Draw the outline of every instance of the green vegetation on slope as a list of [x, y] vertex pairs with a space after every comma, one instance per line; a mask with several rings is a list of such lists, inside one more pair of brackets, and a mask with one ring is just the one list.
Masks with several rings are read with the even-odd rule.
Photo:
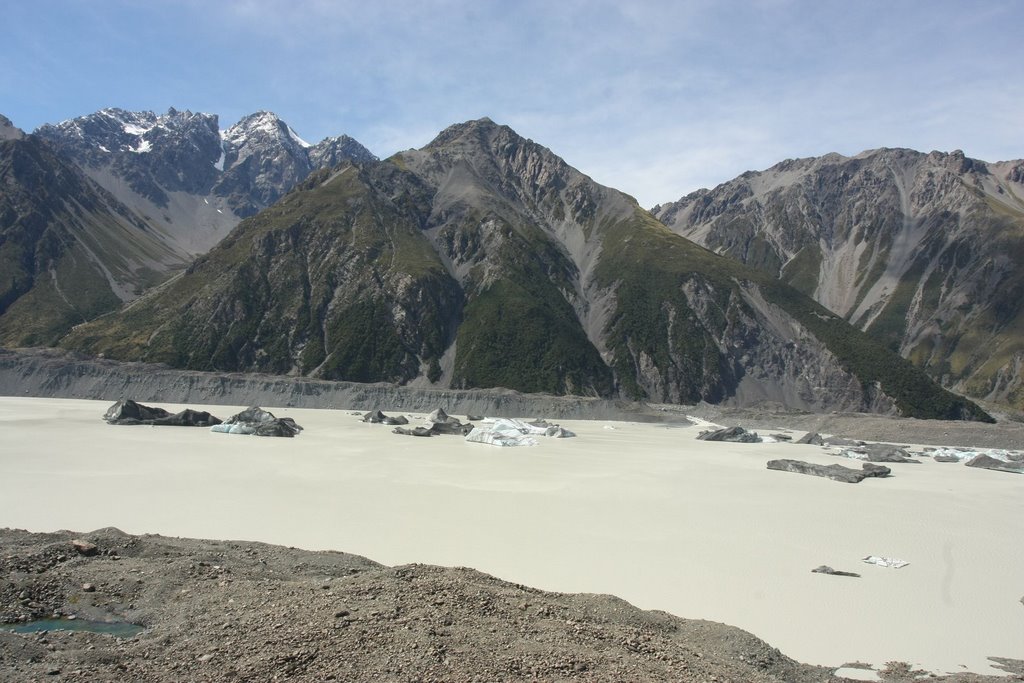
[[572, 309], [548, 281], [500, 279], [470, 300], [464, 311], [464, 321], [458, 332], [454, 382], [459, 387], [504, 387], [531, 393], [541, 392], [557, 394], [594, 394], [604, 396], [611, 394], [611, 376], [596, 350], [587, 338]]
[[118, 358], [158, 361], [190, 369], [279, 373], [301, 372], [333, 379], [404, 382], [417, 375], [422, 361], [435, 367], [449, 341], [450, 319], [457, 318], [461, 294], [419, 229], [420, 188], [413, 177], [385, 165], [318, 172], [276, 205], [239, 225], [225, 240], [172, 282], [120, 312], [78, 329], [61, 342], [65, 346]]
[[[689, 277], [699, 277], [716, 290], [734, 290], [742, 280], [759, 285], [766, 299], [779, 306], [813, 333], [836, 357], [845, 369], [857, 376], [866, 389], [877, 383], [885, 394], [892, 398], [904, 416], [924, 418], [992, 420], [974, 404], [939, 387], [919, 369], [846, 323], [803, 294], [763, 272], [715, 254], [677, 236], [652, 218], [639, 212], [634, 219], [616, 226], [606, 237], [605, 253], [609, 254], [599, 266], [598, 277], [605, 285], [620, 284], [618, 307], [612, 323], [614, 361], [621, 377], [625, 356], [636, 359], [643, 350], [664, 373], [669, 369], [658, 363], [671, 349], [667, 341], [652, 343], [646, 318], [631, 317], [628, 312], [639, 307], [650, 309], [650, 295], [678, 307], [678, 286]], [[689, 374], [681, 376], [691, 391], [700, 385], [701, 378]], [[704, 353], [705, 346], [699, 345], [700, 352]]]

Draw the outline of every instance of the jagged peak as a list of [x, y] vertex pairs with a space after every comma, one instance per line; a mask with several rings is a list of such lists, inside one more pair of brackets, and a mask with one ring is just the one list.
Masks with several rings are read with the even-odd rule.
[[497, 124], [487, 116], [477, 119], [454, 124], [441, 131], [424, 149], [434, 149], [452, 144], [461, 141], [480, 141], [488, 139], [500, 131], [518, 138], [522, 137], [508, 126]]
[[236, 144], [241, 144], [248, 138], [250, 134], [265, 135], [282, 140], [289, 139], [300, 147], [308, 148], [313, 146], [299, 136], [294, 130], [275, 113], [267, 110], [260, 110], [244, 117], [221, 134], [222, 138]]

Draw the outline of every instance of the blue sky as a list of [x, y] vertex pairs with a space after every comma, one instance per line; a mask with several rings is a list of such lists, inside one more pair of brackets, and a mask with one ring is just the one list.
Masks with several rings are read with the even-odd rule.
[[219, 113], [223, 127], [260, 108], [276, 112], [309, 142], [347, 132], [380, 156], [425, 144], [449, 124], [487, 115], [548, 147], [589, 176], [632, 194], [646, 207], [790, 158], [836, 152], [851, 154], [881, 146], [964, 152], [989, 161], [1024, 157], [1024, 0], [701, 1], [467, 0], [376, 1], [320, 0], [11, 0], [5, 3], [0, 31], [0, 111], [25, 130], [110, 107], [163, 112], [169, 107]]

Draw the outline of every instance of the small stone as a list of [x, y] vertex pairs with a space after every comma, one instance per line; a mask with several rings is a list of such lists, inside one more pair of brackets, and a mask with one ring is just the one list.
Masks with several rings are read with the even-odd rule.
[[90, 583], [83, 583], [81, 587], [84, 592], [93, 592], [96, 590], [94, 585]]
[[342, 618], [347, 616], [350, 614], [350, 610], [348, 610], [343, 609], [336, 612], [335, 615], [336, 618]]

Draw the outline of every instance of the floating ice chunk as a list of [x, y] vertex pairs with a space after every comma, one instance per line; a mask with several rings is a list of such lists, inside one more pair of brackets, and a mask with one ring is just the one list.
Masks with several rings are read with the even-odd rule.
[[870, 555], [863, 558], [862, 561], [866, 563], [873, 564], [884, 567], [889, 567], [897, 569], [908, 565], [909, 562], [894, 558]]

